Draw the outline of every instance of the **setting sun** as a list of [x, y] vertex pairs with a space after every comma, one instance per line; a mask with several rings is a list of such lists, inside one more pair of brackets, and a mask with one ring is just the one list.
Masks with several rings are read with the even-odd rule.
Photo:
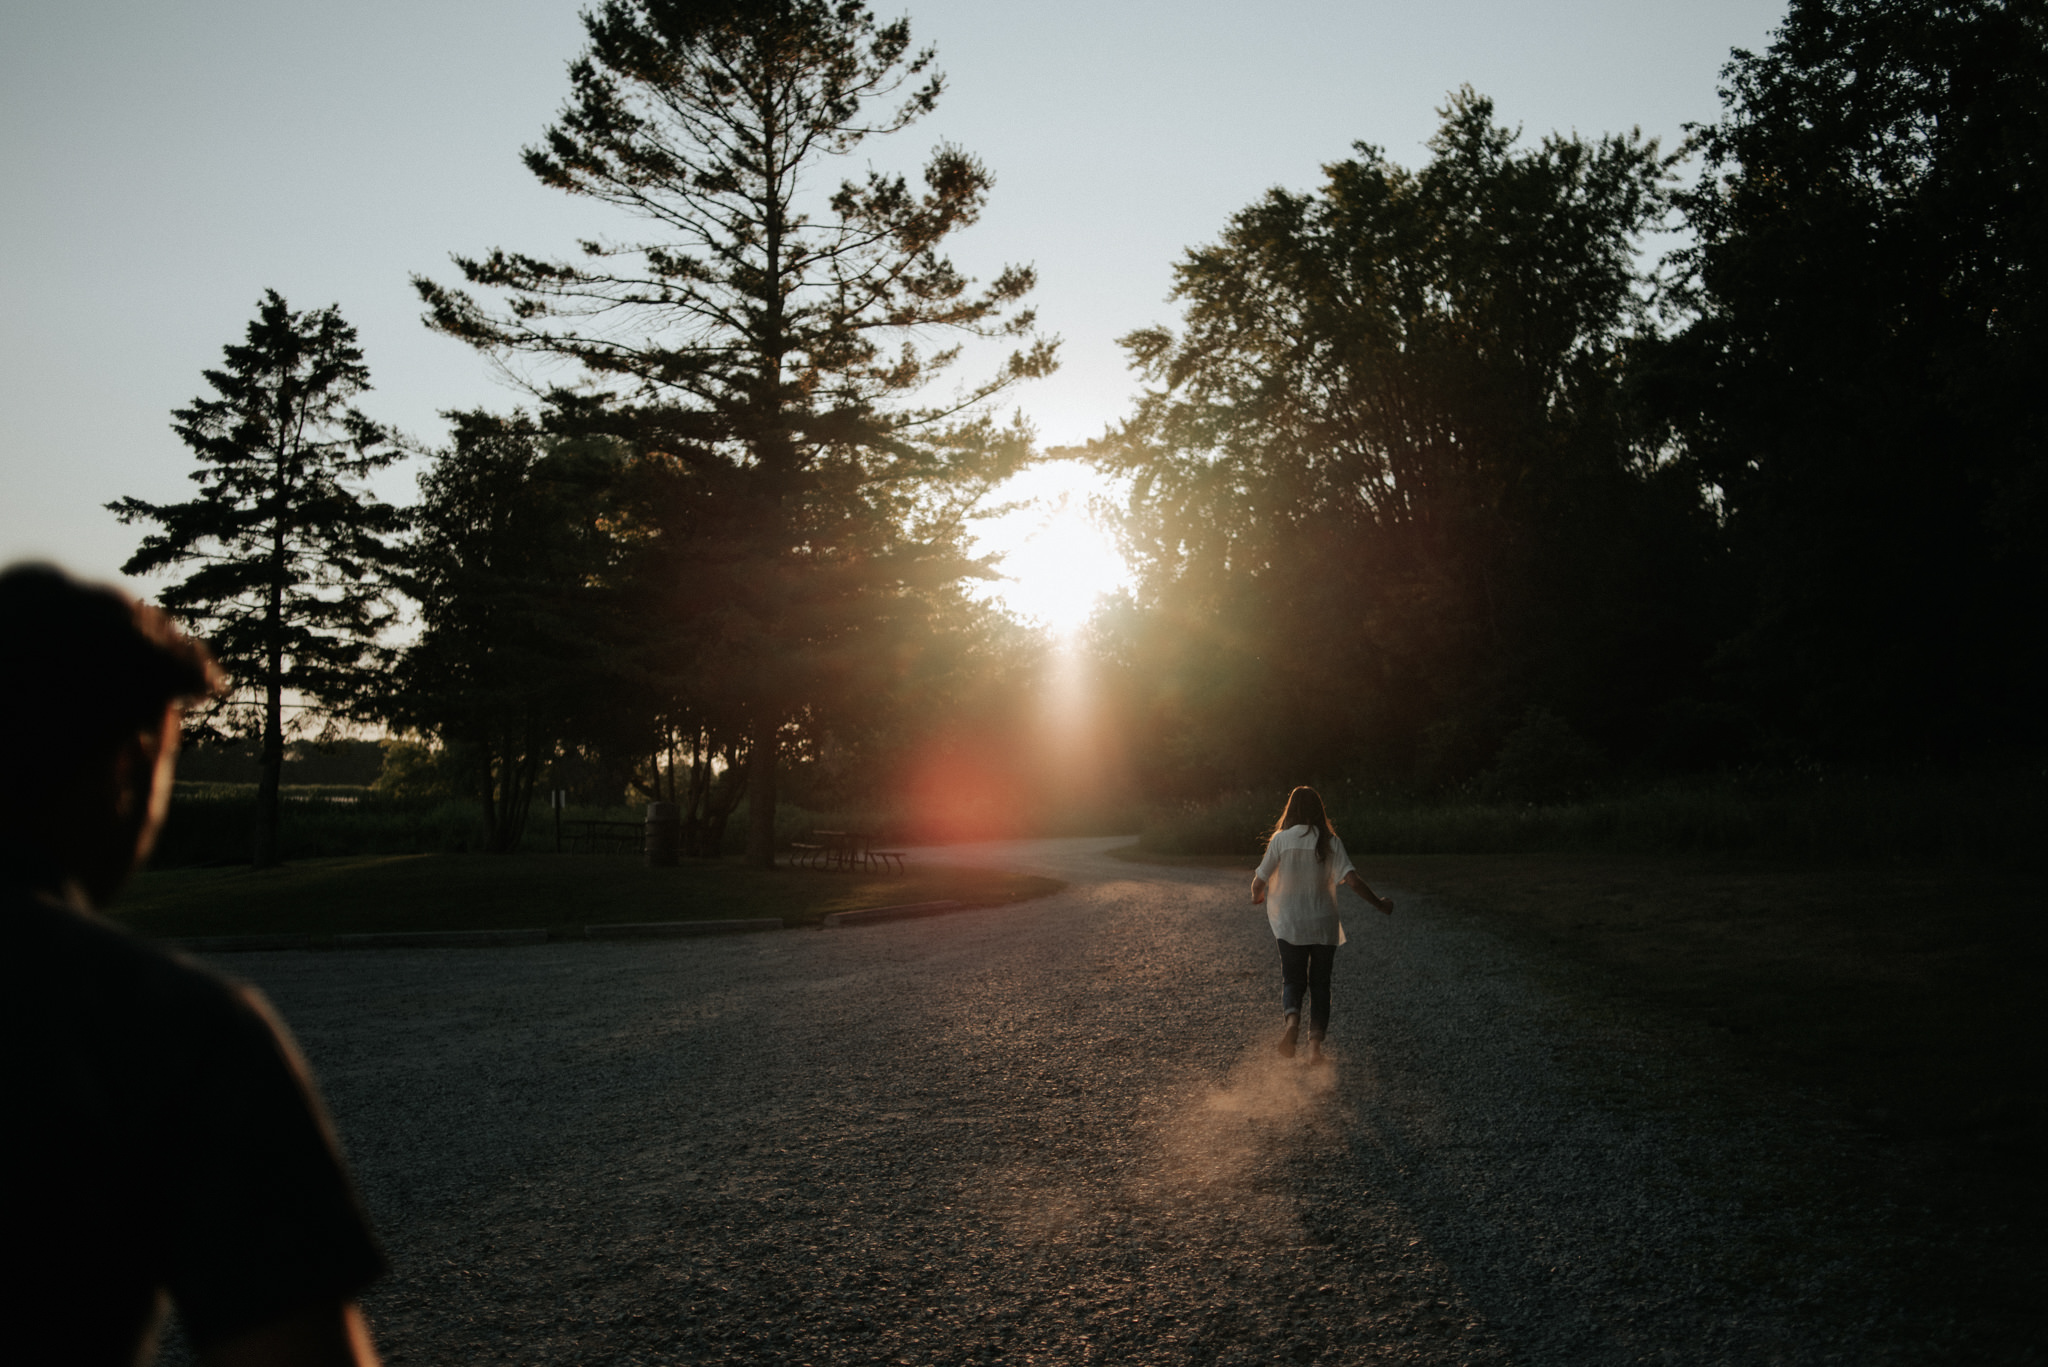
[[1092, 513], [1089, 500], [1106, 492], [1109, 486], [1101, 477], [1077, 463], [1061, 462], [1035, 468], [1016, 477], [1000, 492], [1003, 500], [1021, 505], [985, 523], [977, 538], [979, 551], [1001, 555], [1000, 578], [985, 591], [1018, 617], [1039, 623], [1058, 636], [1070, 635], [1086, 623], [1101, 599], [1129, 583], [1129, 571], [1109, 532]]

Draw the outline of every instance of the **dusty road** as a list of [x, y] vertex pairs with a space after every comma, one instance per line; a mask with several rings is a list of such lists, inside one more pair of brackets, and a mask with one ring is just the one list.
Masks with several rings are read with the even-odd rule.
[[1117, 862], [1104, 839], [926, 850], [920, 856], [1054, 873], [1073, 886], [1039, 902], [914, 922], [696, 941], [566, 944], [511, 949], [239, 955], [222, 962], [269, 993], [315, 1065], [396, 1269], [368, 1306], [390, 1363], [1398, 1362], [1571, 1364], [1884, 1362], [1882, 1311], [1849, 1268], [1784, 1254], [1827, 1218], [1795, 1195], [1816, 1138], [1704, 1094], [1639, 1035], [1544, 989], [1499, 940], [1395, 886], [1392, 920], [1345, 896], [1351, 942], [1338, 956], [1331, 1066], [1277, 1058], [1277, 956], [1238, 874]]

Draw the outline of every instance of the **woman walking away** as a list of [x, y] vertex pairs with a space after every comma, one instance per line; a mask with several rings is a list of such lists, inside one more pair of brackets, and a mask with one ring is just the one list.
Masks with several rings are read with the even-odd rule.
[[1331, 974], [1336, 948], [1346, 941], [1335, 898], [1340, 883], [1347, 884], [1384, 914], [1392, 914], [1394, 903], [1377, 895], [1356, 871], [1328, 819], [1323, 802], [1313, 789], [1303, 785], [1292, 790], [1252, 882], [1252, 902], [1265, 905], [1281, 958], [1285, 1028], [1278, 1045], [1281, 1055], [1295, 1054], [1303, 996], [1309, 996], [1311, 1056], [1319, 1062], [1330, 1013]]

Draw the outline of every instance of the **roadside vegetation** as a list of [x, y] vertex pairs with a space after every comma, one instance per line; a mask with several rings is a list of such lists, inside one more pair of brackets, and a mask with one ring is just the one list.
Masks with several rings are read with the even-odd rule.
[[[1611, 786], [1546, 801], [1518, 799], [1482, 783], [1431, 796], [1409, 797], [1342, 780], [1321, 787], [1336, 828], [1353, 854], [1488, 854], [1574, 851], [1641, 854], [1731, 854], [1795, 860], [1943, 859], [2039, 864], [2045, 851], [2040, 833], [2048, 828], [2048, 785], [2038, 773], [1769, 772], [1757, 770]], [[1242, 792], [1153, 812], [1138, 842], [1148, 854], [1258, 855], [1284, 800], [1284, 788]]]

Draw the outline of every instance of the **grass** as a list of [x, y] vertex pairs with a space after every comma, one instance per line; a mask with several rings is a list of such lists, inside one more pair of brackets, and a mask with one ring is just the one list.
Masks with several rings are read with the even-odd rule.
[[1865, 1124], [1899, 1138], [1960, 1137], [2040, 1147], [2048, 1088], [2048, 995], [2038, 989], [2048, 932], [2039, 884], [2015, 874], [1928, 865], [1788, 866], [1782, 863], [1704, 858], [1541, 854], [1465, 856], [1379, 856], [1364, 861], [1370, 880], [1429, 893], [1552, 957], [1593, 973], [1601, 991], [1702, 1028], [1748, 1061], [1793, 1087], [1833, 1093]]
[[[481, 852], [486, 844], [479, 803], [469, 798], [443, 796], [394, 796], [347, 785], [288, 785], [283, 788], [279, 838], [286, 861], [346, 856]], [[253, 784], [180, 781], [151, 863], [157, 869], [247, 863], [251, 854], [256, 798]], [[994, 831], [932, 828], [889, 806], [815, 811], [785, 801], [777, 806], [775, 846], [785, 850], [794, 841], [812, 841], [815, 830], [862, 830], [891, 845], [1020, 834], [1093, 834], [1115, 825], [1088, 812], [1022, 814], [1017, 828]], [[527, 853], [552, 852], [556, 843], [553, 811], [540, 804], [531, 813], [520, 846]], [[646, 804], [572, 807], [563, 814], [565, 821], [594, 820], [641, 823]], [[749, 811], [743, 802], [727, 826], [719, 853], [732, 857], [745, 852]]]
[[474, 854], [397, 854], [308, 859], [265, 871], [242, 867], [171, 869], [140, 874], [113, 909], [112, 917], [142, 934], [168, 938], [224, 935], [492, 929], [558, 929], [593, 924], [780, 916], [791, 924], [814, 924], [832, 912], [938, 900], [1001, 902], [1045, 895], [1063, 886], [1053, 879], [990, 870], [916, 867], [901, 875], [873, 875], [780, 868], [767, 872], [724, 861], [686, 861], [680, 868], [650, 869], [636, 858], [528, 853], [510, 856]]

